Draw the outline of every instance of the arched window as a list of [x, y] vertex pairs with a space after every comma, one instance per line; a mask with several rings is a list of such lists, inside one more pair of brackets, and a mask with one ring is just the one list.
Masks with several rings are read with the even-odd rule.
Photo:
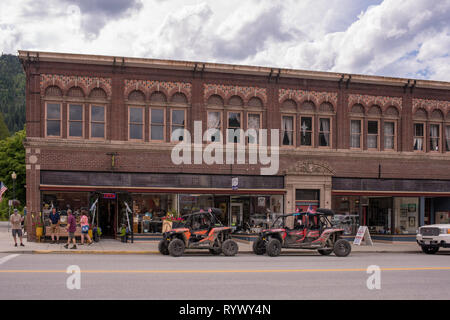
[[130, 93], [128, 97], [129, 102], [130, 101], [137, 102], [145, 102], [145, 96], [143, 92], [139, 90], [135, 90], [131, 92]]

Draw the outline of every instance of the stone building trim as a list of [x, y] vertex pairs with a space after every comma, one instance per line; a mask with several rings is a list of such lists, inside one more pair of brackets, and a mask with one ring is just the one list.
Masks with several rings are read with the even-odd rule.
[[91, 91], [96, 88], [100, 88], [104, 90], [108, 98], [111, 98], [112, 92], [112, 79], [110, 78], [95, 77], [83, 76], [70, 76], [54, 74], [41, 74], [40, 81], [41, 95], [44, 95], [47, 87], [51, 86], [55, 86], [59, 87], [62, 91], [65, 96], [71, 87], [80, 87], [83, 92], [85, 97], [88, 97]]
[[153, 92], [161, 92], [165, 94], [168, 102], [170, 101], [172, 96], [176, 93], [183, 93], [186, 97], [189, 103], [191, 103], [192, 93], [192, 83], [182, 82], [159, 81], [153, 80], [140, 80], [126, 79], [124, 85], [124, 98], [128, 99], [129, 94], [133, 91], [137, 90], [142, 92], [145, 96], [147, 101]]
[[443, 114], [443, 116], [450, 120], [450, 101], [438, 100], [413, 98], [412, 101], [413, 108], [412, 113], [415, 114], [415, 112], [419, 109], [425, 109], [430, 116], [434, 110], [440, 110]]
[[213, 84], [203, 84], [204, 92], [204, 99], [205, 105], [211, 95], [218, 95], [222, 97], [226, 105], [232, 96], [237, 96], [241, 97], [244, 102], [244, 105], [247, 105], [250, 99], [254, 97], [259, 97], [265, 106], [267, 103], [267, 92], [266, 88], [256, 87], [248, 87], [231, 85]]
[[295, 165], [290, 167], [284, 171], [284, 174], [289, 175], [309, 175], [330, 176], [334, 176], [335, 172], [327, 162], [321, 161], [306, 160], [304, 161], [299, 161], [295, 163]]
[[393, 106], [397, 108], [400, 114], [402, 110], [402, 97], [378, 96], [371, 95], [353, 94], [349, 94], [348, 99], [348, 111], [350, 112], [352, 107], [356, 104], [361, 104], [365, 109], [366, 115], [369, 109], [369, 108], [375, 105], [379, 106], [384, 114], [389, 107]]
[[279, 91], [279, 103], [282, 104], [286, 100], [292, 99], [299, 105], [306, 101], [312, 101], [317, 107], [324, 103], [329, 102], [333, 107], [335, 111], [336, 109], [338, 97], [336, 92], [326, 92], [312, 91], [291, 89], [287, 89], [281, 88]]

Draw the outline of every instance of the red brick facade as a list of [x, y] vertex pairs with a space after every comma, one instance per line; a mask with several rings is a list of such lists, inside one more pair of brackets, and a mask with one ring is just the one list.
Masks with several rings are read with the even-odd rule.
[[[332, 170], [331, 177], [352, 178], [440, 180], [450, 180], [450, 153], [447, 148], [446, 126], [450, 126], [450, 84], [445, 82], [420, 81], [340, 74], [306, 72], [296, 75], [294, 71], [220, 65], [211, 65], [140, 59], [128, 59], [105, 57], [19, 52], [27, 76], [26, 93], [27, 206], [34, 215], [40, 211], [40, 171], [56, 171], [154, 173], [185, 173], [243, 175], [259, 175], [261, 165], [174, 165], [169, 156], [174, 143], [170, 143], [170, 107], [186, 110], [186, 129], [192, 132], [194, 121], [202, 121], [206, 131], [207, 109], [222, 111], [223, 126], [227, 124], [225, 115], [231, 110], [242, 112], [243, 129], [247, 129], [247, 113], [260, 112], [262, 129], [281, 129], [282, 114], [296, 116], [295, 147], [280, 147], [280, 165], [278, 175], [287, 176], [289, 169], [304, 161], [323, 162]], [[413, 151], [414, 129], [413, 124], [415, 120], [425, 123], [424, 142], [430, 141], [429, 124], [439, 124], [439, 151], [430, 152], [430, 144], [426, 142], [424, 152]], [[144, 133], [142, 142], [131, 142], [128, 138], [128, 109], [130, 105], [144, 107]], [[104, 140], [89, 139], [91, 118], [88, 109], [93, 104], [105, 105], [106, 109], [106, 136]], [[165, 108], [165, 143], [151, 142], [149, 135], [149, 109], [153, 106]], [[85, 110], [83, 118], [83, 139], [68, 139], [68, 106], [70, 102], [83, 104]], [[61, 102], [61, 138], [46, 137], [46, 102]], [[300, 115], [310, 115], [314, 119], [313, 147], [300, 146]], [[362, 147], [358, 150], [350, 148], [350, 119], [362, 119]], [[331, 118], [331, 147], [319, 147], [319, 120], [322, 116]], [[395, 123], [395, 150], [384, 150], [383, 123], [389, 120]], [[369, 150], [367, 142], [367, 128], [369, 120], [379, 121], [377, 150]], [[286, 180], [286, 193], [285, 210], [292, 210], [294, 200]], [[323, 206], [331, 207], [330, 196], [323, 197]], [[436, 191], [446, 196], [450, 196], [450, 189]], [[214, 105], [208, 103], [215, 96]], [[417, 110], [424, 110], [421, 118]], [[324, 192], [333, 192], [326, 187]], [[112, 153], [115, 161], [112, 167]]]

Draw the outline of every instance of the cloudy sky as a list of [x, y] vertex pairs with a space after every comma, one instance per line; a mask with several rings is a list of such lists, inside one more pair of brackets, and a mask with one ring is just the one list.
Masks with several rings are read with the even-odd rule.
[[4, 53], [17, 53], [18, 49], [78, 53], [213, 62], [364, 74], [399, 77], [450, 81], [450, 0], [232, 0], [48, 0], [0, 0], [0, 50]]

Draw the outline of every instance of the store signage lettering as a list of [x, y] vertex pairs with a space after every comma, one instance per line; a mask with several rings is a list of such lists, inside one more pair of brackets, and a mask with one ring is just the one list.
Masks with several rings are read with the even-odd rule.
[[[202, 121], [194, 121], [194, 136], [192, 140], [190, 131], [183, 129], [176, 129], [172, 134], [171, 141], [177, 141], [181, 137], [183, 139], [172, 148], [171, 157], [172, 163], [176, 165], [199, 165], [203, 164], [210, 165], [224, 164], [228, 165], [237, 164], [261, 164], [260, 175], [277, 175], [279, 168], [279, 129], [270, 129], [270, 146], [268, 146], [268, 129], [262, 129], [259, 130], [249, 129], [245, 131], [240, 129], [231, 130], [227, 130], [226, 144], [219, 142], [214, 142], [208, 143], [204, 149], [204, 142], [210, 142], [207, 138], [217, 133], [215, 129], [209, 129], [202, 134]], [[245, 137], [258, 137], [258, 143], [250, 144], [246, 152]], [[220, 131], [220, 141], [225, 141]], [[237, 142], [230, 142], [228, 141], [239, 141]]]
[[114, 193], [103, 193], [103, 198], [106, 199], [116, 199], [116, 194]]

